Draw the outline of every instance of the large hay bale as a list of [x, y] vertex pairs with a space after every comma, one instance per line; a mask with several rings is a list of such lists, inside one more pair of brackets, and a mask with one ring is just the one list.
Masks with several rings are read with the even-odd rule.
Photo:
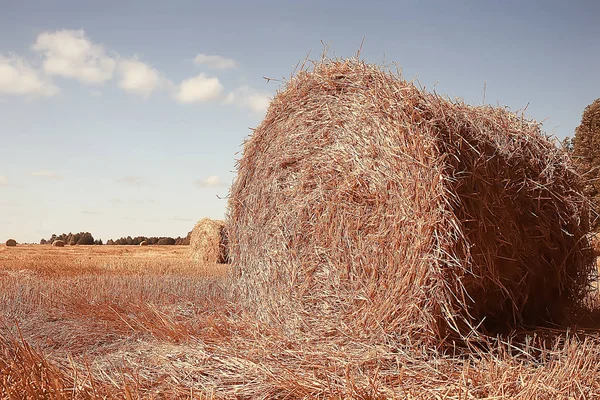
[[13, 239], [8, 239], [5, 243], [6, 246], [9, 247], [13, 247], [17, 246], [17, 242]]
[[143, 241], [139, 243], [139, 246], [148, 246], [148, 242], [147, 241]]
[[291, 328], [307, 329], [324, 333], [342, 330], [347, 334], [386, 338], [404, 336], [414, 340], [438, 341], [448, 335], [459, 338], [484, 332], [499, 332], [523, 326], [570, 322], [581, 309], [595, 265], [588, 241], [589, 205], [580, 192], [581, 184], [568, 159], [540, 130], [540, 126], [499, 107], [465, 105], [419, 90], [399, 77], [361, 61], [325, 61], [291, 79], [273, 100], [264, 120], [246, 142], [230, 195], [228, 217], [229, 250], [239, 300], [262, 319]]
[[192, 260], [197, 262], [228, 263], [228, 246], [225, 222], [223, 221], [204, 218], [197, 223], [192, 231], [190, 241], [190, 252]]
[[52, 242], [52, 247], [63, 247], [65, 246], [65, 242], [62, 240], [56, 240]]

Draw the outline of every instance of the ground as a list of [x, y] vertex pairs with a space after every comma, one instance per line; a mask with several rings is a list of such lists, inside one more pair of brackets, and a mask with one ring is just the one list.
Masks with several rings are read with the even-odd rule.
[[187, 246], [69, 246], [62, 248], [34, 245], [12, 248], [0, 246], [0, 398], [22, 399], [129, 398], [447, 398], [465, 399], [486, 398], [560, 398], [587, 399], [600, 397], [600, 340], [595, 332], [575, 335], [561, 331], [532, 335], [527, 344], [516, 344], [500, 338], [492, 348], [469, 353], [432, 355], [431, 349], [400, 348], [389, 345], [367, 345], [351, 338], [290, 337], [243, 314], [228, 297], [228, 266], [217, 264], [198, 265], [189, 261]]

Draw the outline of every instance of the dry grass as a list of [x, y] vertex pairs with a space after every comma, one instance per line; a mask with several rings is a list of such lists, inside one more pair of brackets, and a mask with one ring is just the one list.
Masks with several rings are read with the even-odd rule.
[[591, 247], [593, 251], [596, 256], [600, 256], [600, 239], [599, 234], [595, 233], [590, 235], [589, 239]]
[[293, 337], [253, 320], [228, 299], [228, 265], [208, 264], [202, 268], [188, 260], [187, 249], [173, 246], [78, 246], [57, 252], [48, 246], [23, 246], [12, 249], [0, 248], [0, 398], [13, 399], [128, 399], [245, 398], [249, 399], [342, 398], [480, 399], [487, 398], [589, 399], [600, 396], [600, 340], [597, 336], [546, 331], [514, 344], [505, 339], [489, 343], [488, 349], [434, 354], [426, 347], [397, 347], [390, 344], [370, 345], [351, 338], [322, 336], [312, 332]]

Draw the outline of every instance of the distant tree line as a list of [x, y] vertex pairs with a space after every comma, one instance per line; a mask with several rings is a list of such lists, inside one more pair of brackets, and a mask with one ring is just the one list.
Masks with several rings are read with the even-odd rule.
[[[190, 231], [187, 236], [174, 238], [170, 237], [152, 237], [138, 236], [133, 238], [130, 236], [120, 238], [116, 240], [110, 239], [106, 242], [106, 245], [139, 245], [141, 242], [146, 241], [148, 245], [189, 245], [191, 235]], [[41, 239], [40, 244], [52, 244], [55, 240], [60, 240], [69, 245], [103, 245], [104, 243], [101, 239], [95, 240], [92, 234], [88, 232], [81, 232], [75, 234], [71, 233], [58, 235], [54, 234], [48, 239]]]
[[175, 238], [169, 237], [149, 237], [141, 236], [133, 237], [129, 236], [120, 238], [116, 240], [110, 239], [105, 243], [108, 245], [138, 245], [145, 241], [149, 245], [189, 245], [190, 234], [184, 238], [180, 237]]
[[54, 234], [48, 239], [41, 239], [40, 244], [52, 244], [54, 241], [59, 240], [63, 241], [65, 244], [76, 245], [102, 245], [103, 243], [101, 239], [95, 240], [92, 234], [88, 232], [81, 232], [79, 233], [67, 233], [69, 234], [64, 233], [59, 235]]

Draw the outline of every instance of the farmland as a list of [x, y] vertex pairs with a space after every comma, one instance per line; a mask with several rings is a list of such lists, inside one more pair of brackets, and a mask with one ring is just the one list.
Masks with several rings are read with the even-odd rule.
[[263, 325], [242, 313], [228, 297], [228, 266], [218, 264], [197, 265], [188, 261], [187, 246], [76, 246], [61, 248], [46, 246], [20, 246], [13, 248], [0, 246], [0, 398], [315, 398], [549, 398], [593, 398], [600, 395], [600, 341], [594, 333], [576, 335], [559, 330], [531, 333], [526, 345], [500, 338], [484, 350], [467, 352], [457, 349], [455, 354], [437, 353], [425, 348], [399, 348], [389, 345], [367, 345], [355, 339], [318, 337], [308, 332], [303, 337], [291, 337], [274, 328]]
[[[57, 248], [46, 246], [21, 246], [9, 249], [3, 246], [0, 250], [0, 280], [2, 331], [2, 373], [4, 381], [3, 396], [18, 396], [28, 392], [34, 398], [44, 393], [59, 396], [114, 395], [119, 398], [128, 390], [138, 394], [154, 388], [161, 391], [168, 387], [173, 394], [178, 390], [173, 380], [164, 382], [166, 375], [186, 382], [183, 376], [177, 377], [172, 374], [187, 348], [219, 327], [216, 319], [211, 327], [205, 323], [211, 317], [223, 315], [223, 303], [220, 299], [220, 281], [226, 270], [219, 265], [195, 266], [186, 261], [187, 247], [161, 246], [144, 247], [80, 246]], [[34, 371], [42, 360], [47, 369]], [[184, 385], [188, 394], [194, 385]]]

